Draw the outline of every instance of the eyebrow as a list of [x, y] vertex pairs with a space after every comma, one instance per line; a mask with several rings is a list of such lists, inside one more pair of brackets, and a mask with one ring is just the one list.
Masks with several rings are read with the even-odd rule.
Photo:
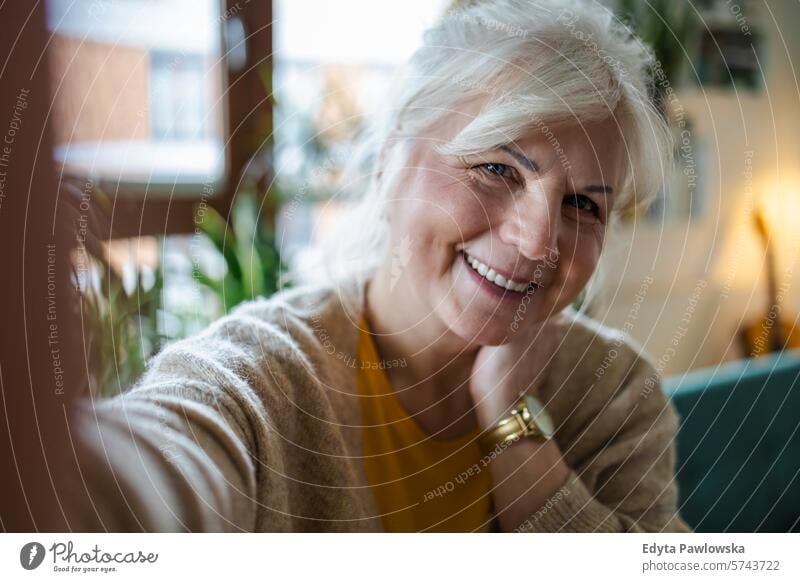
[[584, 187], [582, 191], [594, 193], [613, 194], [613, 188], [609, 186], [605, 185], [591, 185]]
[[508, 153], [509, 154], [531, 171], [536, 172], [540, 171], [538, 164], [521, 153], [513, 150], [509, 146], [503, 145], [498, 148]]
[[[506, 152], [530, 170], [536, 172], [540, 171], [538, 164], [523, 154], [506, 145], [502, 145], [499, 149]], [[603, 184], [595, 184], [593, 185], [589, 185], [581, 190], [588, 193], [600, 193], [609, 195], [613, 194], [613, 187]]]

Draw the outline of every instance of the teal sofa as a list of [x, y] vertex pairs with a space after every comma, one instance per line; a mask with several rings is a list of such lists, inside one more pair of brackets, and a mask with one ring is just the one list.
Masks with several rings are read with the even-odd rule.
[[800, 532], [800, 349], [756, 359], [749, 359], [665, 378], [664, 390], [674, 403], [681, 419], [678, 437], [676, 475], [679, 487], [679, 511], [687, 523], [697, 532]]

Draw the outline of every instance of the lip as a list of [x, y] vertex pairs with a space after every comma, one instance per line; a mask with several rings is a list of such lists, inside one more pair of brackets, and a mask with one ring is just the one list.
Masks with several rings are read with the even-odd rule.
[[[460, 253], [463, 265], [466, 269], [471, 277], [481, 289], [490, 294], [492, 297], [517, 302], [528, 293], [532, 292], [530, 288], [524, 292], [520, 292], [502, 288], [489, 281], [474, 270], [467, 261], [464, 251]], [[538, 289], [539, 285], [535, 285], [534, 290]], [[499, 273], [505, 276], [503, 272]]]

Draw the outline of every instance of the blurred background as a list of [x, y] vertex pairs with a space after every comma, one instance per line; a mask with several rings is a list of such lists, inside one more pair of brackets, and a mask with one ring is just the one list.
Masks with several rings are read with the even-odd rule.
[[[146, 360], [168, 342], [192, 334], [244, 300], [272, 294], [286, 283], [285, 272], [305, 260], [310, 243], [324, 241], [336, 216], [350, 203], [336, 182], [367, 119], [383, 105], [382, 97], [395, 73], [450, 2], [442, 0], [238, 0], [46, 0], [46, 71], [51, 95], [47, 116], [61, 204], [75, 223], [80, 244], [72, 252], [72, 280], [82, 292], [75, 309], [83, 334], [87, 388], [98, 395], [124, 390], [142, 373]], [[644, 214], [625, 216], [605, 255], [593, 317], [628, 333], [651, 355], [685, 421], [681, 446], [683, 498], [695, 526], [718, 527], [713, 511], [727, 491], [740, 506], [760, 486], [773, 505], [748, 509], [763, 525], [777, 519], [775, 499], [797, 491], [800, 460], [797, 443], [797, 365], [800, 258], [800, 85], [798, 78], [800, 4], [791, 0], [609, 0], [603, 2], [653, 47], [658, 63], [655, 97], [676, 137], [675, 168], [656, 204]], [[723, 486], [742, 471], [742, 459], [765, 464], [747, 468], [760, 478], [731, 491]], [[740, 437], [743, 424], [749, 433], [771, 438], [737, 444], [727, 466], [723, 453]], [[774, 529], [797, 529], [800, 509], [795, 507]], [[774, 387], [760, 414], [754, 413], [767, 385]], [[703, 456], [691, 454], [714, 431], [722, 441], [705, 441]], [[740, 416], [731, 408], [743, 389]], [[745, 519], [725, 509], [724, 519]]]
[[[113, 217], [112, 229], [124, 235], [107, 242], [108, 278], [119, 278], [122, 288], [106, 308], [137, 312], [116, 331], [140, 346], [141, 353], [122, 377], [127, 382], [139, 372], [143, 359], [168, 341], [196, 331], [245, 298], [272, 293], [280, 284], [280, 271], [301, 260], [307, 244], [324, 239], [333, 218], [348, 202], [335, 182], [370, 111], [379, 110], [393, 74], [420, 42], [423, 30], [435, 22], [449, 3], [442, 1], [281, 0], [255, 3], [271, 39], [261, 47], [246, 46], [253, 2], [224, 3], [213, 0], [48, 0], [54, 155], [84, 197], [126, 201], [131, 207]], [[632, 335], [655, 357], [663, 374], [669, 375], [772, 350], [767, 336], [759, 342], [757, 328], [778, 304], [782, 344], [796, 342], [798, 237], [800, 173], [800, 115], [794, 59], [800, 56], [800, 41], [779, 24], [800, 21], [797, 3], [744, 1], [640, 2], [622, 0], [607, 3], [654, 48], [660, 63], [659, 96], [676, 134], [676, 164], [670, 185], [647, 215], [626, 217], [606, 256], [604, 284], [593, 316]], [[243, 113], [249, 123], [258, 112], [265, 118], [245, 129], [231, 127], [230, 70], [254, 77], [261, 83], [258, 110]], [[228, 141], [245, 141], [255, 158], [237, 162], [225, 158]], [[82, 284], [105, 284], [91, 268], [82, 273]], [[251, 281], [242, 267], [257, 261]], [[165, 209], [166, 200], [192, 203]], [[130, 354], [121, 342], [118, 357]], [[187, 214], [203, 211], [197, 222]]]

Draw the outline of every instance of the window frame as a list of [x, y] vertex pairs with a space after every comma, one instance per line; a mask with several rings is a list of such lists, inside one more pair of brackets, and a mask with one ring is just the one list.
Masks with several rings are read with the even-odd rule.
[[[239, 0], [224, 0], [221, 21], [237, 19], [245, 30], [246, 62], [236, 70], [228, 66], [224, 72], [226, 82], [223, 95], [226, 172], [219, 191], [210, 196], [201, 189], [187, 196], [184, 186], [167, 196], [152, 197], [140, 188], [132, 189], [120, 184], [104, 183], [111, 205], [110, 214], [101, 226], [103, 230], [94, 234], [101, 239], [124, 238], [153, 235], [185, 234], [195, 232], [194, 208], [203, 202], [224, 216], [228, 217], [237, 192], [246, 174], [249, 181], [255, 181], [258, 191], [263, 194], [271, 181], [272, 169], [261, 163], [251, 163], [269, 144], [251, 138], [266, 126], [270, 132], [268, 142], [272, 140], [271, 130], [273, 121], [271, 82], [265, 87], [262, 71], [272, 72], [272, 24], [273, 0], [252, 0], [244, 4]], [[64, 174], [63, 179], [80, 180], [88, 177]]]

